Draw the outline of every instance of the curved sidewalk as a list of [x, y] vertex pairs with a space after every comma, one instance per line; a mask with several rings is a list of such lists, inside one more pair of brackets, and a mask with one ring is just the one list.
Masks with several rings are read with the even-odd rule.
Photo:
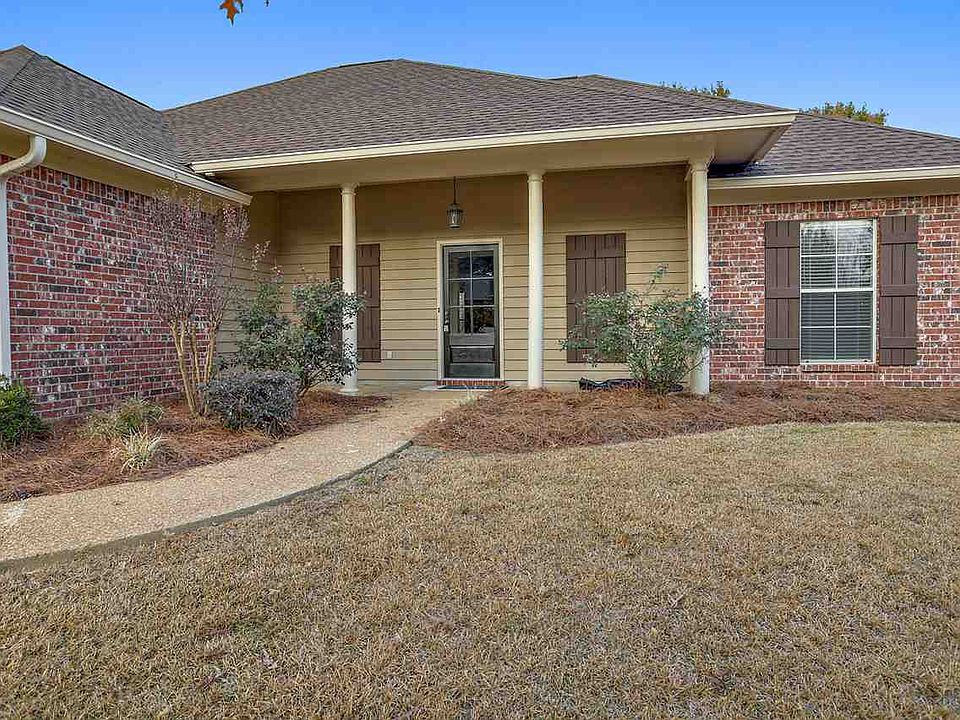
[[361, 414], [345, 422], [287, 438], [272, 447], [210, 465], [193, 468], [159, 480], [135, 482], [48, 496], [0, 505], [0, 563], [84, 548], [177, 528], [253, 508], [303, 492], [334, 479], [355, 473], [406, 446], [416, 429], [467, 398], [462, 393], [411, 391], [394, 394], [377, 412]]

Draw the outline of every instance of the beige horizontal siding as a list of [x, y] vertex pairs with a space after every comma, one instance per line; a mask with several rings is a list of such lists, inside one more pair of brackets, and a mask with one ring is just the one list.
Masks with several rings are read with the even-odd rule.
[[[526, 179], [513, 176], [461, 180], [457, 198], [466, 211], [463, 229], [451, 232], [445, 225], [445, 209], [451, 198], [450, 182], [430, 182], [357, 188], [358, 242], [381, 244], [381, 322], [382, 362], [361, 365], [360, 380], [433, 382], [438, 376], [438, 246], [452, 239], [466, 244], [487, 239], [502, 242], [503, 375], [510, 382], [526, 379], [527, 295]], [[642, 290], [659, 264], [668, 265], [663, 288], [687, 292], [687, 252], [684, 168], [674, 167], [547, 174], [544, 182], [545, 206], [545, 377], [548, 382], [571, 381], [583, 376], [600, 377], [625, 374], [622, 368], [607, 365], [595, 370], [586, 365], [567, 363], [559, 342], [566, 336], [565, 237], [569, 234], [626, 232], [628, 288]], [[281, 193], [276, 202], [277, 238], [275, 260], [292, 283], [309, 274], [326, 279], [329, 269], [329, 246], [340, 243], [340, 202], [337, 190]]]
[[[235, 352], [240, 334], [237, 318], [237, 312], [240, 305], [250, 300], [254, 295], [261, 282], [270, 278], [277, 263], [277, 246], [278, 242], [279, 212], [278, 196], [274, 192], [256, 195], [248, 209], [250, 228], [246, 244], [240, 250], [230, 271], [233, 280], [237, 283], [237, 292], [235, 300], [227, 310], [218, 338], [218, 353], [222, 356]], [[265, 255], [255, 267], [252, 261], [254, 252], [258, 245], [265, 245]]]

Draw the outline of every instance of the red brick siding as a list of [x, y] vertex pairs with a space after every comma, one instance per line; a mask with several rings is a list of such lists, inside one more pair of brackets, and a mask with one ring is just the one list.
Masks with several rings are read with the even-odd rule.
[[[737, 318], [736, 347], [712, 352], [711, 376], [717, 381], [798, 381], [817, 385], [880, 384], [903, 386], [960, 386], [960, 195], [722, 206], [710, 208], [710, 264], [712, 305], [733, 314]], [[919, 215], [918, 270], [918, 365], [907, 367], [883, 367], [875, 365], [821, 365], [797, 367], [773, 367], [764, 365], [764, 222], [779, 220], [817, 220], [867, 218], [902, 214]]]
[[13, 373], [34, 392], [45, 415], [69, 415], [112, 404], [130, 395], [161, 396], [177, 392], [175, 353], [163, 327], [149, 312], [146, 301], [147, 269], [154, 254], [145, 214], [146, 196], [49, 169], [38, 168], [8, 181], [11, 282], [11, 332]]

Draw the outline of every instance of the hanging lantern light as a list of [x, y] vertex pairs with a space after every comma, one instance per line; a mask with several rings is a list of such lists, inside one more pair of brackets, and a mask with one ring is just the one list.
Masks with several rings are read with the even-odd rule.
[[448, 207], [447, 212], [448, 226], [452, 229], [457, 229], [461, 227], [464, 214], [462, 207], [457, 202], [457, 179], [453, 178], [453, 201]]

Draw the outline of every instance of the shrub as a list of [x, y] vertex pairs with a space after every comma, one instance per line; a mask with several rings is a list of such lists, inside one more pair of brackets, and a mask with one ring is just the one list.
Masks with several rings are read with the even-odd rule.
[[240, 310], [239, 319], [244, 336], [239, 342], [239, 348], [234, 360], [236, 366], [251, 369], [289, 372], [297, 377], [300, 395], [321, 383], [338, 383], [357, 367], [357, 349], [344, 346], [341, 329], [350, 327], [363, 304], [360, 298], [343, 292], [339, 281], [314, 280], [291, 288], [291, 296], [297, 323], [281, 313], [282, 280], [279, 276], [261, 284], [254, 298]]
[[144, 469], [152, 463], [154, 459], [166, 446], [166, 439], [160, 435], [151, 435], [145, 429], [128, 435], [122, 438], [117, 451], [123, 460], [123, 470], [132, 472]]
[[208, 409], [218, 416], [224, 426], [235, 430], [253, 428], [270, 435], [279, 435], [288, 428], [297, 412], [298, 378], [291, 373], [269, 370], [249, 370], [237, 368], [221, 372], [204, 387]]
[[95, 412], [90, 415], [83, 426], [83, 432], [86, 436], [102, 440], [122, 439], [143, 431], [150, 425], [161, 419], [163, 415], [163, 407], [139, 398], [132, 398], [124, 402], [109, 412]]
[[32, 397], [28, 389], [21, 382], [8, 380], [5, 375], [0, 375], [0, 449], [12, 447], [24, 440], [42, 433], [45, 429], [45, 424], [37, 414]]
[[665, 266], [660, 266], [642, 293], [628, 292], [612, 295], [593, 295], [584, 303], [584, 319], [563, 343], [564, 348], [585, 349], [588, 361], [595, 365], [601, 362], [623, 362], [628, 366], [632, 376], [646, 388], [662, 395], [678, 389], [689, 373], [702, 363], [704, 350], [724, 343], [733, 322], [729, 315], [711, 311], [707, 299], [696, 293], [690, 296], [656, 292], [655, 287], [665, 274]]

